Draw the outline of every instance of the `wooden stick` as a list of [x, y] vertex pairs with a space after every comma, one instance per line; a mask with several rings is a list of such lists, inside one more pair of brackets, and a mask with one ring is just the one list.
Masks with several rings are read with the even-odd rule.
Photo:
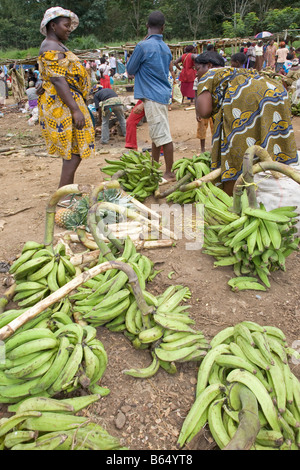
[[4, 156], [17, 155], [18, 153], [18, 151], [16, 150], [10, 150], [12, 151], [8, 151], [4, 153], [3, 151], [2, 155]]
[[[130, 202], [131, 202], [139, 209], [145, 214], [147, 215], [147, 214], [151, 215], [154, 219], [160, 220], [161, 219], [161, 215], [156, 212], [152, 210], [142, 203], [136, 199], [134, 198], [130, 198]], [[122, 192], [125, 196], [130, 197], [123, 189]]]
[[[143, 226], [140, 231], [132, 230], [126, 230], [126, 229], [118, 231], [111, 231], [115, 234], [121, 237], [122, 238], [126, 237], [127, 233], [129, 235], [135, 234], [138, 235], [143, 233], [143, 231], [145, 228], [145, 226]], [[83, 234], [81, 231], [79, 236], [78, 231], [77, 229], [77, 233], [73, 232], [69, 233], [65, 235], [65, 239], [75, 243], [79, 241], [80, 242], [82, 238]], [[95, 242], [95, 241], [92, 234], [88, 232], [87, 232], [83, 229], [80, 230], [84, 230], [84, 238], [88, 240], [89, 241]], [[102, 235], [102, 239], [108, 240], [109, 239]]]
[[[133, 240], [134, 244], [137, 250], [146, 249], [150, 249], [169, 248], [174, 245], [174, 241], [170, 239], [171, 240], [153, 240], [149, 241], [145, 240]], [[99, 257], [101, 253], [99, 249], [95, 249], [94, 251], [86, 252], [75, 254], [70, 258], [70, 260], [74, 266], [78, 266], [90, 263]], [[77, 243], [79, 241], [78, 237], [75, 235]], [[97, 247], [96, 242], [94, 247]]]
[[99, 258], [101, 252], [99, 249], [93, 251], [75, 254], [70, 259], [71, 262], [75, 267], [78, 266], [90, 263], [90, 262], [94, 261]]
[[196, 180], [188, 184], [181, 186], [179, 189], [184, 192], [194, 189], [198, 188], [199, 187], [204, 183], [216, 180], [218, 178], [221, 176], [221, 168], [214, 170], [209, 173], [198, 180]]
[[134, 221], [138, 221], [142, 224], [155, 229], [170, 238], [177, 240], [178, 238], [175, 234], [166, 228], [161, 225], [158, 221], [154, 220], [150, 220], [137, 212], [133, 210], [123, 206], [103, 201], [98, 203], [99, 207], [116, 212], [121, 214], [125, 217]]
[[0, 153], [4, 153], [6, 152], [13, 151], [17, 148], [13, 147], [5, 147], [7, 148], [2, 148], [0, 149]]
[[155, 197], [160, 198], [164, 198], [171, 194], [178, 189], [192, 178], [192, 174], [189, 172], [187, 172], [185, 176], [184, 176], [173, 185], [162, 193], [161, 194], [159, 188], [155, 193]]
[[163, 240], [143, 240], [134, 243], [137, 249], [153, 249], [170, 247], [174, 246], [174, 240], [170, 239], [165, 239]]
[[11, 213], [1, 215], [1, 217], [8, 217], [13, 216], [25, 211], [32, 209], [33, 206], [29, 206], [31, 207], [25, 207], [27, 208], [20, 209], [14, 212], [9, 212]]
[[116, 232], [130, 230], [135, 230], [142, 227], [142, 225], [140, 222], [136, 221], [129, 221], [127, 222], [122, 222], [113, 224], [109, 224], [109, 227], [111, 231]]
[[42, 147], [40, 146], [44, 146], [44, 143], [34, 143], [36, 144], [31, 144], [21, 145], [22, 148], [29, 148], [38, 146]]

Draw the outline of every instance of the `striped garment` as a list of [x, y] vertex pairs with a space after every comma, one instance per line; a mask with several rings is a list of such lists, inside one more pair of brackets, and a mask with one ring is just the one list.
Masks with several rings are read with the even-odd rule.
[[212, 142], [212, 169], [222, 168], [221, 182], [237, 179], [242, 172], [243, 155], [250, 146], [257, 145], [266, 149], [274, 161], [287, 164], [295, 163], [297, 159], [297, 150], [294, 133], [291, 121], [291, 114], [288, 93], [279, 81], [259, 75], [255, 70], [250, 70], [227, 67], [210, 69], [199, 81], [197, 91], [198, 97], [203, 91], [208, 91], [212, 94], [213, 107], [212, 116], [214, 123], [214, 130]]

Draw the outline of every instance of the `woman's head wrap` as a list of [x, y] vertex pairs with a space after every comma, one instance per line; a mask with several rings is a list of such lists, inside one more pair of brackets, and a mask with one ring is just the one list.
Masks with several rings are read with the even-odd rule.
[[46, 11], [40, 26], [40, 31], [45, 37], [47, 34], [46, 25], [52, 20], [59, 17], [66, 17], [71, 19], [71, 31], [75, 30], [79, 24], [79, 19], [77, 15], [71, 11], [69, 10], [64, 9], [60, 7], [53, 7], [46, 10]]
[[205, 64], [210, 63], [214, 66], [219, 67], [223, 67], [225, 66], [225, 62], [222, 56], [221, 55], [214, 51], [206, 51], [201, 54], [198, 55], [195, 59], [195, 63], [200, 64]]

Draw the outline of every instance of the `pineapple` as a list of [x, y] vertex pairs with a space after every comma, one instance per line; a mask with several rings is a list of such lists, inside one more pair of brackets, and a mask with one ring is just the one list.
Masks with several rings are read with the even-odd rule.
[[66, 228], [66, 225], [71, 215], [73, 215], [73, 211], [70, 209], [66, 208], [62, 208], [58, 210], [55, 215], [55, 222], [59, 227]]
[[[55, 223], [59, 226], [68, 230], [76, 230], [77, 227], [84, 226], [88, 229], [87, 224], [87, 217], [89, 209], [89, 199], [88, 195], [83, 195], [85, 196], [75, 201], [67, 208], [60, 209], [56, 212], [55, 219]], [[130, 208], [130, 198], [126, 197], [122, 197], [121, 193], [117, 190], [113, 189], [107, 189], [99, 193], [98, 198], [98, 202], [104, 201], [116, 203]], [[114, 223], [120, 221], [120, 216], [114, 212], [109, 211], [105, 211], [101, 216], [106, 218], [106, 223]]]

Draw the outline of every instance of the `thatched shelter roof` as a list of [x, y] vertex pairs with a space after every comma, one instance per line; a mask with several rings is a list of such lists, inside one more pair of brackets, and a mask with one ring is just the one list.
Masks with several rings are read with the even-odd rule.
[[[198, 52], [199, 53], [203, 52], [208, 44], [213, 44], [218, 48], [231, 47], [233, 53], [238, 51], [242, 44], [251, 41], [258, 41], [253, 37], [249, 37], [247, 38], [216, 38], [197, 40], [186, 41], [175, 43], [167, 43], [171, 50], [174, 59], [180, 57], [184, 51], [185, 45], [195, 44]], [[117, 54], [122, 54], [126, 51], [129, 53], [133, 51], [137, 43], [128, 43], [118, 46], [110, 46], [106, 45], [98, 49], [74, 50], [72, 51], [82, 60], [96, 60], [103, 54], [113, 52]], [[16, 62], [19, 65], [35, 65], [39, 57], [28, 57], [24, 59], [6, 59], [0, 58], [0, 64], [7, 64]], [[286, 37], [286, 32], [281, 33], [275, 33], [273, 36], [278, 42], [280, 38]], [[262, 41], [267, 41], [271, 38], [266, 38]]]

